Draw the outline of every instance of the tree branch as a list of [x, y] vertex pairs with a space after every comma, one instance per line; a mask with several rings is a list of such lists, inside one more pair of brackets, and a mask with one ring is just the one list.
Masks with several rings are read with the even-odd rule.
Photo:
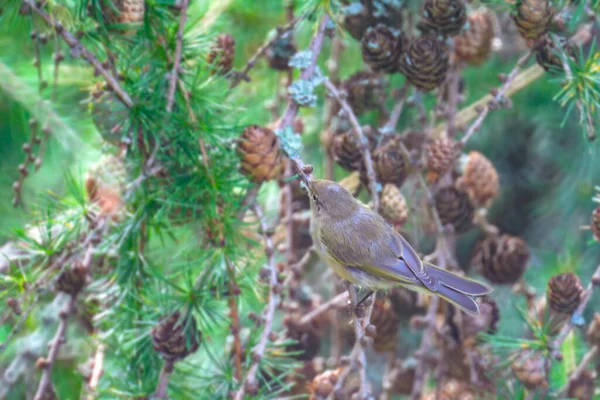
[[[352, 284], [348, 282], [348, 295], [349, 293], [351, 312], [353, 313], [354, 327], [356, 339], [354, 352], [356, 361], [359, 371], [360, 387], [359, 398], [364, 399], [368, 398], [369, 386], [366, 373], [366, 365], [367, 361], [363, 345], [365, 339], [363, 323], [357, 314], [358, 301], [356, 287]], [[370, 320], [370, 312], [364, 318], [368, 317]], [[371, 298], [371, 304], [375, 303]]]
[[264, 328], [258, 343], [253, 350], [252, 359], [252, 363], [240, 388], [233, 399], [238, 400], [242, 400], [247, 387], [252, 387], [257, 385], [256, 380], [256, 374], [259, 368], [260, 362], [265, 352], [267, 341], [272, 331], [273, 321], [276, 305], [278, 301], [277, 280], [277, 270], [273, 258], [275, 252], [273, 241], [264, 217], [263, 212], [259, 206], [255, 203], [253, 209], [260, 222], [261, 229], [264, 236], [265, 248], [265, 252], [267, 259], [267, 267], [270, 273], [269, 280], [269, 291], [267, 305], [264, 314]]
[[238, 381], [241, 380], [242, 374], [242, 348], [240, 336], [240, 327], [239, 312], [237, 306], [236, 297], [239, 290], [236, 283], [234, 267], [228, 259], [227, 265], [229, 280], [229, 304], [231, 321], [231, 330], [234, 341], [234, 353], [235, 373], [235, 377]]
[[163, 366], [160, 373], [159, 377], [159, 381], [156, 389], [152, 397], [158, 399], [168, 399], [168, 394], [167, 390], [170, 379], [174, 366], [174, 360], [164, 360]]
[[169, 77], [169, 85], [166, 110], [170, 113], [172, 110], [175, 98], [175, 93], [178, 80], [178, 74], [180, 67], [182, 55], [183, 40], [185, 24], [187, 19], [187, 11], [189, 0], [182, 0], [180, 7], [180, 17], [179, 26], [176, 38], [176, 45], [173, 68]]
[[39, 7], [36, 6], [38, 2], [31, 0], [21, 0], [26, 4], [48, 24], [54, 30], [59, 34], [71, 49], [72, 54], [76, 53], [80, 54], [82, 58], [92, 65], [97, 72], [104, 77], [108, 85], [118, 97], [128, 108], [132, 107], [134, 103], [129, 94], [125, 92], [118, 82], [117, 78], [112, 75], [108, 70], [104, 68], [102, 64], [93, 53], [88, 50], [78, 39], [64, 28], [61, 23], [57, 21]]
[[326, 312], [332, 308], [339, 307], [347, 303], [349, 296], [349, 294], [346, 290], [326, 302], [322, 304], [307, 314], [303, 316], [300, 320], [301, 325], [307, 324], [315, 318], [322, 314], [322, 313]]

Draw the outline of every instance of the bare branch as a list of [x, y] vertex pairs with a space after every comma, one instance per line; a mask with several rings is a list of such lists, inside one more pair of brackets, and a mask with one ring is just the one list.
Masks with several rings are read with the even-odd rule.
[[176, 47], [173, 68], [169, 76], [169, 85], [166, 108], [167, 112], [171, 112], [173, 107], [178, 79], [178, 75], [181, 63], [183, 42], [184, 30], [187, 17], [187, 11], [189, 0], [182, 0], [180, 7], [180, 17], [179, 26], [176, 38]]
[[160, 399], [168, 399], [168, 394], [167, 390], [170, 379], [174, 366], [174, 360], [164, 360], [163, 366], [160, 373], [159, 377], [159, 381], [156, 389], [153, 395], [153, 398]]
[[328, 311], [333, 308], [339, 307], [345, 305], [347, 302], [350, 294], [346, 291], [339, 294], [328, 301], [322, 304], [301, 318], [300, 323], [302, 325], [306, 324], [323, 313]]

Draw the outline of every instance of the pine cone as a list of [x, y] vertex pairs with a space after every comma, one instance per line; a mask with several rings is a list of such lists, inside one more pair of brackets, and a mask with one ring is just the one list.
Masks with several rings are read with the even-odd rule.
[[580, 375], [575, 379], [569, 382], [567, 389], [567, 396], [569, 399], [586, 400], [592, 400], [594, 397], [595, 391], [597, 387], [596, 374], [595, 372], [588, 369], [584, 369]]
[[366, 111], [376, 108], [378, 103], [384, 94], [383, 83], [380, 77], [372, 73], [364, 71], [360, 71], [352, 75], [345, 81], [343, 86], [345, 91], [347, 94], [347, 100], [353, 111], [357, 114], [361, 114]]
[[287, 333], [286, 338], [293, 340], [297, 343], [286, 346], [286, 351], [288, 352], [299, 353], [294, 356], [297, 360], [305, 361], [313, 359], [320, 352], [321, 342], [321, 338], [314, 325], [310, 324], [303, 325], [299, 323], [299, 319], [293, 316], [286, 315], [284, 319], [284, 324], [287, 329]]
[[439, 398], [440, 399], [436, 398], [436, 393], [426, 394], [423, 398], [423, 400], [475, 400], [481, 398], [473, 391], [471, 386], [464, 381], [453, 379], [449, 379], [444, 382], [441, 389]]
[[593, 234], [594, 237], [596, 241], [600, 242], [600, 206], [599, 206], [593, 211], [591, 219], [591, 227]]
[[600, 346], [600, 313], [595, 313], [592, 322], [591, 322], [587, 331], [587, 340], [590, 345], [595, 346]]
[[368, 29], [362, 40], [362, 56], [364, 61], [371, 66], [374, 71], [390, 73], [397, 72], [399, 60], [400, 56], [405, 52], [408, 45], [408, 39], [402, 32], [396, 31], [384, 25], [377, 25], [376, 27]]
[[[373, 167], [378, 183], [385, 184], [389, 183], [394, 184], [399, 188], [407, 177], [409, 172], [409, 162], [406, 158], [401, 148], [399, 138], [396, 138], [375, 149], [372, 155]], [[365, 168], [361, 165], [361, 182], [367, 187], [367, 177]]]
[[230, 34], [222, 34], [217, 37], [216, 41], [212, 46], [207, 58], [207, 63], [214, 68], [213, 72], [217, 72], [221, 74], [226, 74], [232, 69], [235, 52], [235, 41]]
[[381, 196], [380, 207], [382, 216], [394, 225], [404, 225], [408, 219], [409, 208], [404, 197], [397, 186], [393, 184], [385, 184], [380, 195]]
[[242, 172], [250, 177], [253, 181], [258, 182], [265, 181], [277, 178], [282, 174], [284, 165], [278, 138], [272, 130], [255, 125], [245, 128], [238, 146], [238, 151], [241, 157]]
[[180, 320], [180, 313], [177, 311], [169, 316], [163, 317], [159, 323], [153, 327], [151, 333], [153, 349], [160, 354], [164, 359], [173, 361], [182, 359], [195, 352], [199, 347], [201, 338], [201, 334], [196, 328], [196, 324], [193, 318], [190, 319], [191, 328], [189, 330], [192, 334], [188, 336], [184, 330], [186, 324], [184, 320]]
[[314, 378], [310, 387], [310, 400], [323, 400], [327, 398], [331, 393], [337, 382], [340, 374], [340, 369], [334, 370], [327, 370], [322, 373], [318, 375]]
[[86, 283], [87, 278], [88, 270], [87, 268], [80, 265], [77, 265], [70, 268], [66, 268], [59, 276], [57, 280], [55, 285], [57, 290], [64, 292], [72, 296], [75, 296], [82, 290]]
[[[310, 394], [313, 380], [320, 374], [323, 373], [323, 359], [318, 357], [309, 361], [304, 361], [300, 367], [295, 369], [286, 377], [286, 381], [291, 385], [290, 389], [286, 392], [286, 396], [303, 396], [303, 398]], [[283, 374], [288, 371], [280, 371]]]
[[373, 337], [373, 349], [380, 353], [392, 352], [396, 347], [397, 338], [399, 330], [399, 325], [400, 321], [394, 310], [392, 303], [388, 297], [383, 297], [375, 300], [371, 317], [370, 324], [376, 328]]
[[412, 40], [404, 56], [400, 58], [399, 69], [406, 77], [411, 84], [424, 91], [429, 91], [441, 85], [445, 81], [449, 66], [449, 59], [442, 44], [435, 37], [429, 36], [424, 36]]
[[444, 138], [440, 139], [437, 139], [427, 147], [426, 159], [426, 163], [428, 171], [428, 179], [432, 182], [436, 181], [447, 173], [453, 166], [456, 160], [458, 153], [457, 145], [456, 141], [450, 138]]
[[374, 0], [362, 0], [358, 1], [353, 1], [341, 8], [344, 17], [343, 22], [343, 27], [349, 32], [351, 36], [360, 41], [369, 28], [382, 24], [386, 25], [392, 28], [399, 29], [402, 27], [402, 16], [403, 6], [402, 2], [397, 2]]
[[93, 204], [97, 204], [99, 208], [99, 216], [110, 218], [115, 222], [124, 216], [125, 204], [122, 195], [125, 191], [126, 181], [126, 175], [125, 166], [123, 160], [117, 157], [110, 155], [101, 156], [101, 160], [90, 168], [86, 177], [85, 184], [89, 202]]
[[293, 39], [293, 31], [288, 31], [279, 36], [267, 50], [266, 55], [270, 67], [276, 70], [285, 71], [290, 68], [288, 64], [292, 56], [296, 53], [297, 49]]
[[456, 233], [463, 233], [472, 227], [473, 215], [473, 208], [470, 203], [467, 194], [452, 186], [441, 188], [435, 195], [435, 200], [436, 208], [442, 224], [444, 225], [452, 225]]
[[548, 32], [553, 16], [554, 12], [549, 0], [519, 0], [516, 5], [516, 9], [512, 17], [516, 25], [519, 32], [524, 39], [528, 39], [537, 40]]
[[561, 273], [563, 274], [554, 275], [548, 282], [547, 296], [549, 305], [552, 310], [559, 313], [572, 314], [579, 305], [581, 300], [584, 289], [578, 276], [572, 273]]
[[503, 284], [511, 284], [516, 282], [520, 279], [528, 265], [530, 255], [529, 250], [525, 242], [520, 238], [506, 234], [498, 236], [487, 236], [476, 245], [474, 251], [471, 262], [477, 271], [492, 283]]
[[564, 69], [563, 63], [559, 53], [561, 50], [565, 52], [567, 56], [575, 60], [576, 56], [572, 43], [562, 39], [558, 46], [547, 36], [540, 40], [536, 48], [536, 59], [539, 65], [543, 67], [545, 71], [552, 73], [561, 73]]
[[465, 165], [463, 174], [459, 181], [459, 185], [463, 185], [468, 193], [474, 207], [488, 207], [492, 200], [498, 195], [499, 187], [498, 175], [494, 167], [488, 159], [481, 153], [474, 151], [469, 153], [467, 161]]
[[462, 320], [462, 334], [465, 339], [473, 339], [480, 333], [485, 332], [483, 333], [493, 334], [496, 332], [500, 317], [499, 309], [495, 301], [490, 298], [485, 298], [479, 305], [480, 315], [461, 314], [460, 317]]
[[362, 161], [362, 152], [359, 145], [356, 142], [353, 136], [349, 131], [341, 134], [336, 135], [333, 137], [331, 150], [334, 160], [343, 168], [350, 171], [357, 170], [361, 167]]
[[547, 387], [548, 383], [545, 375], [544, 360], [540, 355], [523, 352], [519, 356], [512, 364], [512, 370], [516, 378], [524, 384], [529, 390], [534, 390]]
[[494, 25], [493, 16], [487, 11], [477, 11], [470, 15], [468, 19], [469, 23], [469, 28], [460, 35], [455, 38], [455, 45], [454, 54], [458, 60], [474, 66], [481, 65], [487, 58], [490, 52], [494, 35]]
[[100, 0], [99, 3], [102, 13], [102, 15], [107, 24], [118, 24], [141, 23], [143, 20], [145, 9], [145, 0]]
[[467, 19], [466, 10], [466, 6], [462, 0], [426, 0], [423, 5], [421, 14], [422, 18], [417, 27], [422, 31], [429, 34], [436, 34], [446, 36], [453, 36], [458, 34], [461, 30]]

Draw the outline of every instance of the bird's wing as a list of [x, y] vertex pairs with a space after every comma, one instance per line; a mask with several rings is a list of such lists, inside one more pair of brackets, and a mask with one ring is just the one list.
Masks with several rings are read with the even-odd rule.
[[[420, 280], [409, 263], [417, 263], [417, 271], [422, 265], [418, 257], [412, 248], [406, 243], [409, 250], [403, 250], [403, 245], [394, 238], [400, 236], [378, 214], [366, 209], [355, 213], [351, 219], [343, 220], [337, 220], [336, 222], [322, 225], [320, 231], [320, 239], [327, 249], [328, 255], [337, 262], [345, 266], [358, 268], [373, 275], [403, 283], [415, 283]], [[406, 253], [407, 258], [402, 257], [403, 253]], [[356, 240], [359, 235], [362, 241]]]

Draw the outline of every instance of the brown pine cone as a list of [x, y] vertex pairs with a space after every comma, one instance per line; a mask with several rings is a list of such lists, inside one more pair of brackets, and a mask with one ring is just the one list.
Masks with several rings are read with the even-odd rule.
[[207, 58], [207, 63], [213, 67], [213, 73], [217, 72], [221, 74], [226, 74], [232, 69], [235, 52], [235, 41], [230, 34], [222, 34], [217, 37], [216, 41], [212, 46]]
[[499, 182], [496, 170], [489, 160], [481, 153], [474, 151], [469, 153], [467, 162], [465, 163], [463, 174], [459, 181], [459, 185], [462, 185], [466, 190], [472, 203], [476, 207], [488, 207], [494, 198], [497, 197], [499, 189]]
[[437, 398], [435, 392], [431, 393], [427, 393], [423, 398], [423, 400], [471, 400], [482, 399], [477, 393], [473, 391], [471, 386], [464, 381], [459, 380], [455, 379], [449, 379], [444, 382], [441, 389], [439, 398]]
[[[299, 368], [294, 369], [286, 378], [286, 381], [291, 385], [290, 389], [286, 392], [286, 396], [304, 396], [309, 395], [312, 387], [312, 382], [319, 374], [323, 372], [323, 359], [318, 357], [309, 361], [304, 361]], [[281, 373], [285, 373], [287, 371], [281, 371]]]
[[88, 270], [87, 268], [80, 265], [75, 265], [70, 268], [66, 268], [59, 276], [55, 284], [57, 290], [64, 292], [72, 296], [75, 296], [82, 290], [86, 283], [87, 278]]
[[356, 142], [351, 132], [347, 132], [333, 136], [331, 150], [335, 162], [343, 168], [350, 171], [359, 170], [362, 163], [362, 152], [359, 145]]
[[380, 206], [381, 210], [380, 212], [383, 217], [396, 226], [405, 224], [408, 219], [409, 208], [403, 195], [395, 184], [385, 184], [380, 195], [381, 197]]
[[463, 233], [472, 227], [473, 215], [473, 208], [470, 202], [467, 194], [452, 186], [441, 188], [437, 193], [434, 198], [437, 211], [443, 226], [452, 225], [456, 233]]
[[103, 18], [109, 24], [141, 23], [143, 20], [145, 9], [145, 0], [100, 0], [99, 3]]
[[450, 138], [440, 138], [442, 139], [437, 139], [427, 147], [426, 160], [426, 164], [428, 171], [428, 180], [435, 182], [449, 171], [453, 166], [457, 158], [458, 152], [456, 141]]
[[390, 73], [398, 72], [398, 65], [400, 56], [405, 52], [408, 45], [408, 39], [403, 33], [380, 24], [375, 27], [368, 29], [362, 39], [362, 56], [364, 61], [371, 66], [374, 71]]
[[267, 50], [265, 55], [269, 63], [270, 67], [276, 70], [285, 71], [290, 68], [288, 64], [292, 56], [296, 53], [297, 49], [293, 37], [293, 31], [288, 31], [279, 36]]
[[593, 234], [594, 237], [596, 241], [600, 242], [600, 206], [599, 206], [593, 211], [591, 219], [591, 227]]
[[400, 321], [394, 310], [392, 303], [388, 297], [376, 298], [371, 317], [370, 324], [375, 327], [375, 331], [373, 335], [373, 349], [380, 353], [384, 353], [392, 351], [396, 348], [397, 338], [399, 330], [399, 325]]
[[186, 321], [180, 318], [180, 313], [177, 311], [169, 316], [163, 317], [158, 324], [154, 326], [151, 332], [152, 344], [155, 351], [161, 354], [164, 359], [173, 361], [182, 359], [195, 352], [199, 347], [201, 338], [201, 334], [196, 328], [195, 320], [192, 317], [188, 322], [192, 325], [188, 330], [191, 335], [187, 335], [185, 331]]
[[421, 14], [421, 20], [418, 25], [418, 28], [425, 33], [436, 34], [446, 36], [453, 36], [459, 33], [467, 20], [466, 7], [462, 0], [426, 0], [423, 4]]
[[245, 129], [238, 144], [238, 152], [241, 157], [242, 172], [247, 175], [255, 182], [260, 182], [278, 178], [283, 172], [284, 165], [278, 138], [273, 131], [267, 128], [256, 125], [252, 125]]
[[334, 370], [327, 370], [322, 373], [318, 375], [314, 378], [310, 387], [310, 400], [323, 400], [327, 398], [331, 393], [337, 382], [340, 374], [340, 369]]
[[494, 24], [493, 17], [489, 11], [476, 11], [468, 17], [469, 24], [469, 28], [460, 35], [455, 38], [455, 45], [454, 54], [457, 60], [462, 61], [468, 64], [476, 66], [481, 65], [487, 58], [490, 52], [495, 34], [494, 33]]
[[462, 319], [461, 330], [464, 339], [473, 339], [480, 333], [494, 334], [497, 330], [498, 325], [500, 318], [500, 314], [499, 309], [495, 301], [490, 298], [486, 298], [479, 304], [480, 314], [478, 315], [463, 314], [459, 317]]
[[589, 344], [593, 346], [600, 346], [600, 313], [595, 313], [593, 319], [588, 328], [586, 337]]
[[512, 370], [516, 378], [524, 384], [529, 390], [534, 390], [547, 387], [548, 385], [547, 379], [545, 375], [544, 361], [543, 357], [538, 354], [534, 354], [527, 352], [523, 352], [512, 362]]
[[[372, 154], [373, 169], [376, 175], [377, 182], [384, 185], [389, 183], [401, 187], [409, 172], [409, 160], [407, 160], [400, 145], [400, 139], [397, 137], [375, 149]], [[367, 182], [368, 180], [364, 164], [361, 168], [361, 182], [368, 188]]]
[[373, 73], [364, 71], [360, 71], [352, 75], [344, 81], [343, 87], [347, 95], [347, 100], [353, 111], [357, 114], [362, 114], [362, 113], [376, 108], [384, 94], [383, 83], [382, 79], [377, 75]]
[[584, 369], [580, 375], [576, 379], [570, 380], [567, 389], [567, 396], [569, 399], [586, 400], [592, 400], [594, 397], [595, 391], [597, 387], [596, 375], [595, 371], [592, 371], [588, 369]]
[[392, 28], [399, 29], [402, 27], [402, 14], [404, 6], [401, 2], [395, 2], [375, 0], [358, 0], [350, 2], [341, 8], [342, 13], [344, 17], [342, 24], [344, 28], [349, 32], [351, 36], [358, 40], [361, 40], [369, 28], [382, 24], [386, 25]]
[[552, 73], [561, 73], [564, 69], [563, 62], [559, 54], [560, 51], [564, 51], [569, 57], [575, 60], [576, 56], [574, 49], [571, 43], [563, 39], [557, 46], [550, 38], [546, 36], [540, 40], [536, 48], [536, 59], [539, 65], [543, 67], [545, 71]]
[[449, 67], [449, 58], [442, 44], [436, 37], [430, 36], [423, 36], [412, 40], [403, 57], [400, 57], [399, 69], [406, 77], [411, 84], [424, 91], [430, 91], [444, 83]]
[[515, 12], [511, 15], [521, 36], [525, 39], [537, 40], [548, 32], [550, 27], [554, 12], [549, 0], [519, 0], [516, 5]]
[[563, 274], [554, 275], [548, 282], [547, 296], [549, 305], [552, 310], [559, 313], [572, 314], [580, 304], [584, 289], [578, 276], [572, 273], [561, 273]]
[[530, 254], [529, 250], [525, 242], [520, 238], [506, 234], [498, 236], [487, 236], [476, 245], [472, 257], [471, 263], [477, 271], [492, 283], [503, 284], [512, 284], [516, 282], [520, 279], [528, 265]]

